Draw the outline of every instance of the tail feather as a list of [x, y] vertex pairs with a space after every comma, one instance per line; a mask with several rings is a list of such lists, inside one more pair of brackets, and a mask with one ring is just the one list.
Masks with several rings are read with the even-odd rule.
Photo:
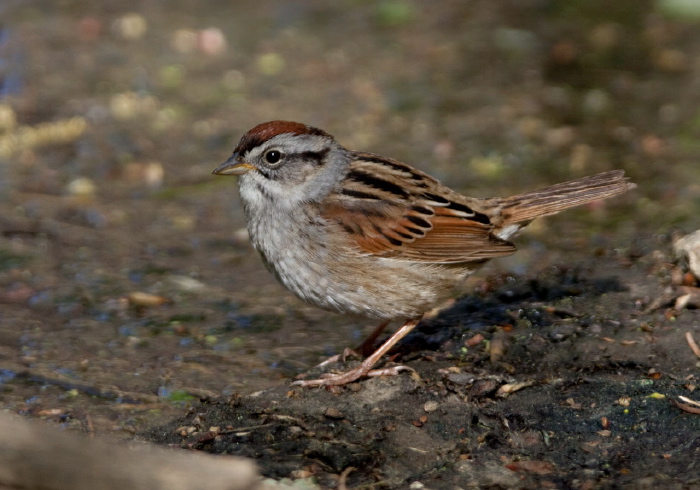
[[538, 190], [502, 199], [501, 208], [504, 223], [519, 223], [539, 217], [555, 214], [565, 209], [585, 204], [594, 201], [607, 198], [621, 194], [635, 187], [625, 175], [623, 170], [614, 170], [558, 184]]

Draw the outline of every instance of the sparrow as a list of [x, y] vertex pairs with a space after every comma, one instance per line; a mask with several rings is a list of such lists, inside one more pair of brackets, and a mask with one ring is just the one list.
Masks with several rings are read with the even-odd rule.
[[340, 373], [293, 383], [304, 386], [326, 386], [347, 384], [363, 377], [393, 373], [399, 370], [372, 370], [380, 358], [417, 325], [424, 314], [450, 297], [455, 287], [489, 259], [514, 254], [517, 247], [509, 240], [533, 219], [554, 214], [568, 208], [619, 195], [635, 187], [619, 169], [508, 197], [474, 198], [459, 194], [428, 174], [400, 161], [376, 154], [346, 149], [325, 131], [296, 122], [278, 120], [259, 124], [243, 135], [230, 158], [212, 172], [217, 175], [236, 175], [251, 243], [260, 254], [267, 269], [287, 288], [304, 301], [324, 309], [383, 321], [375, 335], [391, 320], [400, 319], [404, 324], [356, 368]]

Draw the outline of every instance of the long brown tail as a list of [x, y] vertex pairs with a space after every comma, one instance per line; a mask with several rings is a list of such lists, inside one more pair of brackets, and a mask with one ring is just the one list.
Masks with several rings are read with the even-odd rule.
[[502, 214], [505, 223], [518, 223], [557, 213], [568, 208], [621, 194], [635, 187], [625, 175], [623, 170], [614, 170], [558, 184], [538, 190], [505, 198], [501, 201], [502, 207]]

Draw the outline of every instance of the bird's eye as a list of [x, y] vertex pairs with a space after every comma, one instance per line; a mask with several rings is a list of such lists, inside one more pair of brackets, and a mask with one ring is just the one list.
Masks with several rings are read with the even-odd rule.
[[283, 154], [280, 151], [276, 150], [270, 150], [265, 153], [264, 157], [267, 163], [270, 164], [276, 164], [280, 162], [282, 158]]

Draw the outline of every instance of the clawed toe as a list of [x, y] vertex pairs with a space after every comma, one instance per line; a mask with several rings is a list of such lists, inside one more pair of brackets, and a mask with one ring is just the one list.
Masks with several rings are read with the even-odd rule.
[[402, 365], [399, 365], [391, 367], [373, 370], [369, 371], [365, 376], [369, 377], [386, 376], [395, 376], [399, 374], [404, 371], [416, 372], [414, 371], [416, 370], [408, 366]]
[[345, 348], [341, 354], [337, 354], [326, 359], [317, 365], [316, 368], [321, 368], [325, 367], [330, 364], [338, 362], [345, 362], [347, 358], [352, 357], [361, 357], [359, 353], [354, 350], [347, 348]]
[[[418, 323], [419, 319], [413, 319], [408, 321], [370, 356], [363, 361], [361, 365], [353, 369], [343, 373], [327, 375], [319, 379], [311, 380], [299, 380], [292, 383], [293, 386], [338, 386], [350, 383], [360, 378], [369, 376], [395, 375], [405, 370], [413, 370], [405, 366], [398, 366], [376, 370], [372, 370], [373, 366], [378, 362], [381, 357], [389, 351], [392, 346], [411, 331]], [[331, 361], [327, 360], [324, 365]]]
[[364, 363], [354, 369], [342, 373], [332, 374], [330, 373], [322, 375], [320, 378], [311, 380], [298, 380], [293, 382], [291, 386], [303, 386], [307, 387], [316, 386], [341, 386], [355, 381], [363, 377], [394, 376], [399, 374], [404, 371], [410, 371], [415, 372], [415, 369], [402, 365], [394, 366], [386, 368], [372, 370]]

